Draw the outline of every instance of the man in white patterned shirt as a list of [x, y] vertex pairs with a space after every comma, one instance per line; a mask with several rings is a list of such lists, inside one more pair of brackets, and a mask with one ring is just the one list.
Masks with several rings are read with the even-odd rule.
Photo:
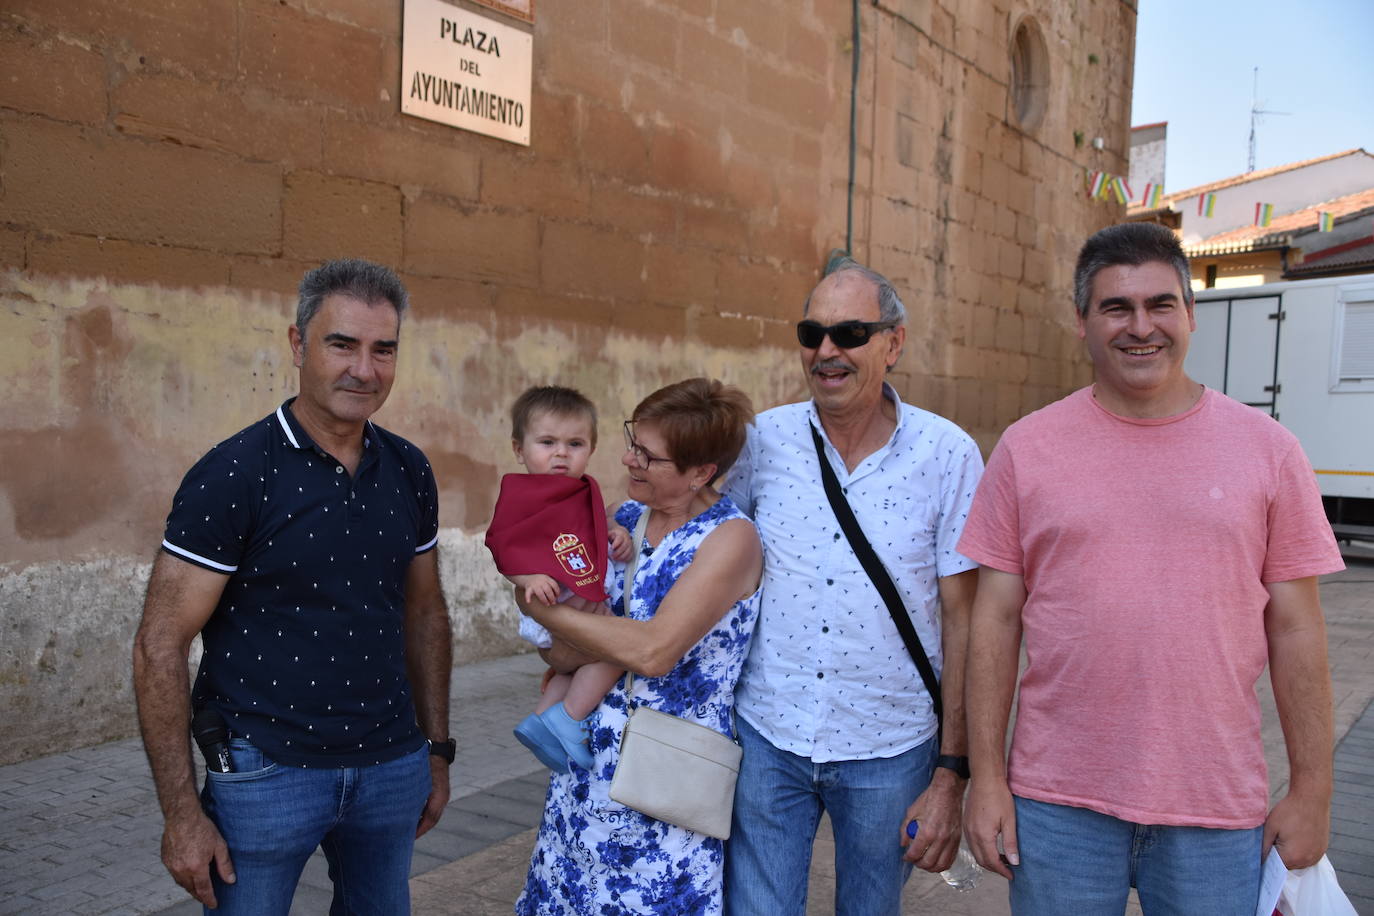
[[[905, 309], [891, 284], [879, 274], [847, 258], [837, 264], [809, 295], [797, 333], [812, 399], [759, 414], [725, 491], [755, 518], [765, 550], [763, 601], [757, 630], [737, 692], [737, 720], [744, 751], [726, 860], [725, 910], [734, 916], [804, 913], [811, 851], [821, 812], [829, 811], [835, 836], [837, 912], [869, 915], [899, 912], [902, 886], [913, 864], [934, 873], [948, 868], [957, 852], [967, 767], [962, 691], [967, 618], [975, 588], [976, 565], [954, 551], [983, 465], [977, 447], [961, 429], [941, 417], [901, 402], [883, 376], [898, 361], [905, 338]], [[935, 672], [942, 675], [944, 727], [941, 733], [932, 700], [882, 597], [855, 555], [823, 488], [814, 428], [858, 523], [890, 576]], [[918, 821], [915, 839], [907, 839], [907, 824]]]

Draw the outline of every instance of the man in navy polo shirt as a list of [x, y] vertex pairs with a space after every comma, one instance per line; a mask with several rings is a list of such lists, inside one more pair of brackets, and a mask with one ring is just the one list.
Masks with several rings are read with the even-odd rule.
[[[454, 747], [447, 728], [452, 638], [437, 566], [437, 492], [431, 467], [418, 448], [368, 421], [391, 391], [407, 294], [392, 270], [363, 260], [332, 261], [305, 275], [289, 340], [299, 375], [299, 393], [262, 420], [217, 445], [189, 471], [176, 495], [151, 579], [132, 658], [140, 724], [165, 820], [161, 857], [176, 881], [202, 903], [232, 913], [287, 914], [302, 869], [315, 848], [323, 846], [334, 886], [333, 913], [386, 914], [409, 911], [408, 874], [414, 839], [436, 824], [447, 802]], [[198, 799], [188, 731], [193, 709], [218, 714], [227, 726], [232, 773], [211, 772]], [[190, 691], [185, 668], [192, 639], [200, 633], [205, 651]]]

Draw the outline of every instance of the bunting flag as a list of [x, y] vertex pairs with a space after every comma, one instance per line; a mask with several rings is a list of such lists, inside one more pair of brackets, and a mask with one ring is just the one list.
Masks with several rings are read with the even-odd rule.
[[1147, 183], [1142, 200], [1142, 205], [1147, 208], [1152, 209], [1159, 208], [1162, 198], [1163, 189], [1162, 185], [1154, 183]]
[[1097, 171], [1090, 174], [1088, 192], [1088, 197], [1097, 199], [1101, 197], [1105, 188], [1107, 177], [1105, 173], [1101, 171]]
[[1198, 202], [1198, 215], [1209, 218], [1213, 217], [1214, 209], [1216, 201], [1216, 192], [1211, 192], [1199, 195]]
[[1118, 203], [1125, 205], [1133, 196], [1125, 180], [1118, 176], [1113, 176], [1109, 182], [1112, 193], [1116, 196]]
[[1261, 227], [1268, 227], [1272, 221], [1274, 205], [1269, 203], [1256, 203], [1254, 225]]
[[1333, 214], [1327, 211], [1319, 211], [1318, 218], [1318, 231], [1323, 233], [1332, 231], [1334, 226], [1334, 219]]

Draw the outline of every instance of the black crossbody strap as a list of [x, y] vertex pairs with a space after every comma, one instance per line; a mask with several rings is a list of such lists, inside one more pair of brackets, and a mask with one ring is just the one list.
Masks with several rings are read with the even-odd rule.
[[907, 612], [897, 588], [860, 527], [826, 456], [824, 442], [814, 425], [809, 424], [819, 461], [824, 487], [832, 508], [857, 558], [883, 599], [908, 651], [918, 670], [931, 699], [938, 723], [943, 724], [942, 696], [939, 682]]

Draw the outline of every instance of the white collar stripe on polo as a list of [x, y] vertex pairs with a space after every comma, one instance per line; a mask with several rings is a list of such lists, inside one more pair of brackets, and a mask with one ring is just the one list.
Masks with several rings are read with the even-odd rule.
[[284, 411], [285, 404], [277, 407], [276, 414], [277, 418], [288, 440], [293, 447], [298, 449], [302, 447], [296, 438], [285, 416]]

